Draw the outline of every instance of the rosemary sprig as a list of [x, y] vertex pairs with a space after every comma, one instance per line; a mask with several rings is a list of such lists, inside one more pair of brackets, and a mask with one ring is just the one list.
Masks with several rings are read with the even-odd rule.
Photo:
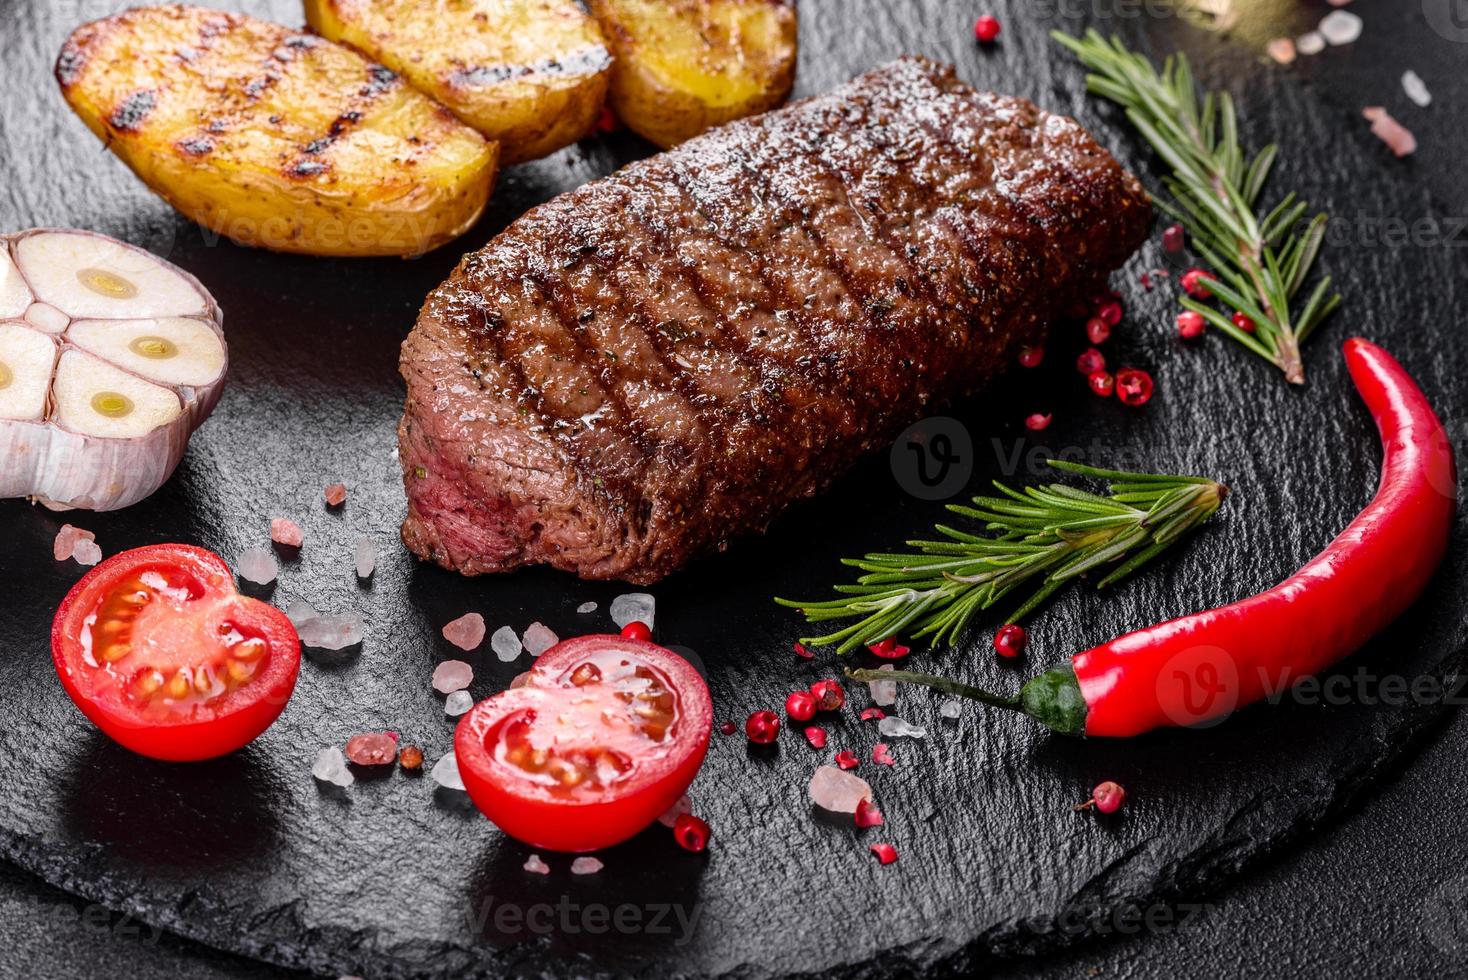
[[1279, 367], [1291, 383], [1304, 384], [1300, 347], [1322, 321], [1340, 304], [1340, 296], [1332, 292], [1330, 276], [1322, 277], [1295, 312], [1290, 305], [1308, 279], [1325, 237], [1327, 215], [1318, 213], [1299, 229], [1310, 207], [1292, 191], [1266, 213], [1258, 204], [1279, 149], [1271, 143], [1250, 161], [1239, 144], [1235, 107], [1228, 93], [1206, 93], [1201, 100], [1186, 56], [1180, 53], [1167, 59], [1160, 74], [1148, 59], [1127, 49], [1118, 38], [1108, 41], [1092, 29], [1082, 39], [1054, 31], [1053, 38], [1076, 54], [1093, 73], [1087, 76], [1089, 91], [1122, 105], [1129, 120], [1172, 169], [1163, 182], [1173, 200], [1155, 202], [1186, 229], [1193, 249], [1208, 265], [1216, 281], [1207, 284], [1215, 297], [1254, 320], [1256, 333], [1244, 332], [1215, 307], [1188, 296], [1181, 301], [1233, 340]]
[[1215, 513], [1228, 491], [1222, 484], [1200, 477], [1152, 475], [1101, 469], [1052, 459], [1048, 465], [1064, 472], [1109, 481], [1109, 495], [1103, 496], [1058, 483], [1016, 491], [996, 481], [999, 497], [974, 497], [973, 506], [949, 505], [949, 511], [984, 523], [985, 536], [938, 524], [936, 530], [945, 540], [913, 540], [906, 543], [918, 553], [893, 554], [875, 553], [842, 562], [863, 572], [854, 584], [836, 585], [840, 598], [812, 603], [776, 598], [776, 603], [800, 610], [810, 623], [847, 619], [858, 621], [840, 630], [800, 641], [812, 645], [837, 645], [839, 654], [898, 635], [929, 640], [931, 646], [954, 642], [976, 612], [990, 608], [1021, 585], [1034, 582], [1038, 588], [1007, 618], [1011, 623], [1030, 613], [1067, 583], [1085, 574], [1104, 571], [1097, 588], [1114, 584], [1162, 552]]

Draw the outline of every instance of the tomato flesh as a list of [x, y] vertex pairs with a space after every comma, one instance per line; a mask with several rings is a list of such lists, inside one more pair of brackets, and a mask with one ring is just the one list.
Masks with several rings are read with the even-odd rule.
[[242, 747], [266, 729], [279, 715], [294, 688], [299, 666], [299, 641], [289, 620], [273, 607], [237, 593], [227, 564], [208, 551], [183, 545], [160, 545], [126, 551], [101, 563], [76, 584], [59, 607], [52, 629], [53, 660], [64, 689], [85, 715], [113, 740], [143, 755], [174, 762], [213, 758]]
[[596, 850], [632, 837], [667, 811], [685, 792], [706, 755], [712, 723], [712, 706], [706, 685], [693, 666], [672, 652], [645, 641], [608, 634], [567, 639], [542, 655], [522, 684], [479, 703], [458, 724], [454, 746], [461, 777], [476, 806], [507, 834], [538, 848], [575, 852]]

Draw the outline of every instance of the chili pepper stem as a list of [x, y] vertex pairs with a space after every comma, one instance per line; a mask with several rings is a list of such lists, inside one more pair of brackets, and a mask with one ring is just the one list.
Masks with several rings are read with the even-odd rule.
[[866, 669], [848, 670], [845, 675], [851, 679], [864, 682], [881, 681], [895, 681], [916, 684], [1007, 710], [1023, 711], [1020, 696], [1004, 696], [945, 678], [908, 671], [883, 671]]

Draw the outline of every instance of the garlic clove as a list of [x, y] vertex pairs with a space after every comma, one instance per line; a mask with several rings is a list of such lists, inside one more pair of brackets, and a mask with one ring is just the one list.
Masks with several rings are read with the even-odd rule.
[[25, 313], [25, 320], [33, 327], [44, 332], [54, 334], [64, 332], [72, 320], [65, 313], [55, 307], [43, 302], [33, 302]]
[[189, 318], [152, 318], [133, 320], [80, 320], [73, 323], [67, 333], [67, 339], [76, 346], [146, 379], [166, 385], [201, 386], [216, 382], [224, 371], [226, 357], [223, 342], [213, 328], [200, 320]]
[[55, 406], [52, 417], [57, 424], [77, 434], [116, 439], [137, 438], [178, 419], [184, 411], [177, 393], [143, 380], [100, 359], [77, 350], [65, 350], [59, 361], [52, 390]]
[[208, 313], [209, 301], [191, 278], [144, 250], [99, 235], [82, 232], [43, 230], [22, 236], [15, 244], [16, 264], [38, 300], [48, 303], [73, 318], [130, 318], [202, 315]]
[[45, 415], [47, 394], [57, 353], [56, 344], [51, 338], [19, 323], [0, 323], [0, 419], [23, 421], [39, 420]]
[[176, 469], [192, 433], [211, 412], [222, 390], [228, 361], [218, 304], [192, 276], [147, 252], [91, 232], [40, 229], [0, 236], [0, 305], [15, 315], [0, 320], [0, 498], [26, 497], [58, 511], [77, 507], [109, 511], [128, 506], [152, 494]]
[[20, 317], [31, 303], [32, 297], [29, 289], [9, 255], [5, 251], [0, 251], [0, 318], [13, 318]]

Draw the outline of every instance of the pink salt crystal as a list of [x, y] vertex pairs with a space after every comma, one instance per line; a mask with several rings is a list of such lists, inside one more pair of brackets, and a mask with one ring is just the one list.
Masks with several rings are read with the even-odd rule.
[[532, 672], [526, 671], [515, 676], [509, 684], [509, 689], [516, 689], [524, 687], [528, 685]]
[[527, 872], [535, 874], [545, 875], [549, 874], [550, 870], [549, 866], [542, 860], [538, 854], [531, 853], [522, 867]]
[[895, 764], [895, 759], [891, 756], [890, 747], [885, 743], [877, 743], [873, 749], [873, 761], [879, 764], [891, 766]]
[[347, 495], [347, 489], [345, 485], [337, 482], [326, 487], [324, 491], [324, 499], [328, 506], [333, 507], [341, 506], [345, 502]]
[[353, 736], [346, 742], [345, 751], [346, 758], [355, 764], [368, 766], [389, 764], [396, 760], [397, 750], [396, 740], [391, 733], [366, 733]]
[[452, 644], [461, 649], [468, 651], [474, 650], [482, 644], [486, 631], [486, 625], [483, 616], [477, 613], [469, 613], [445, 625], [442, 631], [443, 636]]
[[71, 557], [79, 564], [85, 566], [94, 566], [103, 559], [100, 547], [90, 538], [82, 538], [75, 541]]
[[78, 540], [95, 540], [95, 535], [91, 532], [65, 523], [59, 531], [53, 544], [53, 555], [56, 561], [64, 561], [69, 559], [73, 556], [75, 545]]
[[1368, 107], [1363, 110], [1363, 116], [1371, 122], [1371, 132], [1388, 145], [1397, 158], [1402, 158], [1415, 152], [1418, 145], [1414, 134], [1398, 122], [1382, 107]]
[[297, 548], [301, 546], [304, 538], [301, 528], [290, 519], [277, 517], [271, 519], [271, 538], [273, 542], [283, 546]]
[[1271, 40], [1265, 48], [1270, 57], [1278, 63], [1287, 65], [1294, 62], [1297, 57], [1295, 42], [1289, 38], [1281, 37]]
[[440, 693], [449, 694], [463, 690], [469, 686], [473, 679], [473, 671], [471, 666], [463, 661], [451, 660], [439, 664], [433, 672], [432, 681], [433, 688]]
[[571, 866], [572, 873], [578, 875], [593, 874], [602, 870], [605, 864], [595, 857], [583, 856], [574, 859]]
[[870, 785], [858, 776], [829, 765], [818, 767], [810, 779], [808, 789], [811, 800], [815, 805], [832, 812], [855, 813], [861, 801], [871, 799], [873, 795]]
[[658, 818], [660, 824], [670, 828], [674, 826], [678, 817], [683, 814], [692, 812], [690, 798], [685, 794], [666, 812]]

